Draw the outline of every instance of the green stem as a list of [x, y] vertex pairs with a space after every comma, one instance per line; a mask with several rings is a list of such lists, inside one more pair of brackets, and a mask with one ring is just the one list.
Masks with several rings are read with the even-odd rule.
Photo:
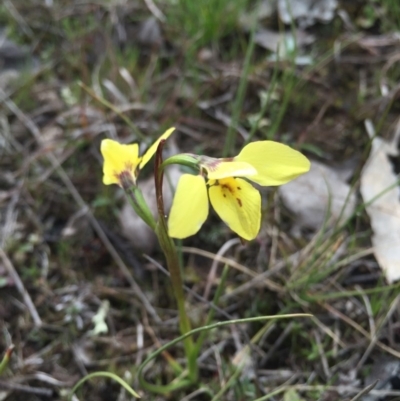
[[140, 398], [140, 397], [125, 381], [115, 374], [113, 373], [99, 371], [101, 372], [95, 372], [88, 374], [76, 383], [75, 385], [70, 392], [68, 398], [69, 401], [71, 401], [73, 395], [80, 386], [86, 381], [96, 377], [106, 377], [111, 379], [117, 382], [118, 383], [135, 398]]
[[199, 162], [200, 157], [196, 155], [190, 154], [178, 154], [180, 155], [175, 155], [170, 157], [164, 161], [162, 163], [161, 167], [162, 169], [169, 165], [174, 164], [178, 164], [193, 168], [194, 169], [198, 168]]
[[246, 362], [242, 362], [242, 364], [236, 367], [235, 371], [234, 372], [227, 382], [218, 392], [212, 399], [211, 401], [216, 401], [221, 400], [222, 395], [233, 385], [236, 383], [239, 376], [242, 372], [243, 366]]
[[[181, 334], [185, 334], [191, 331], [191, 325], [185, 307], [185, 300], [183, 288], [183, 281], [180, 267], [178, 254], [174, 243], [168, 234], [168, 228], [164, 208], [163, 195], [162, 191], [163, 183], [162, 155], [162, 151], [165, 141], [161, 141], [156, 152], [155, 171], [155, 179], [156, 195], [159, 219], [155, 230], [161, 247], [165, 255], [173, 289], [174, 294], [177, 304], [178, 309], [180, 330]], [[198, 375], [197, 354], [192, 337], [187, 337], [184, 341], [185, 352], [188, 362], [188, 379], [189, 383], [193, 383], [197, 381]]]
[[12, 353], [14, 349], [14, 345], [10, 345], [7, 349], [3, 358], [0, 364], [0, 375], [4, 372], [9, 363]]
[[156, 230], [156, 222], [150, 210], [149, 209], [141, 191], [136, 185], [132, 185], [127, 188], [124, 188], [125, 192], [132, 207], [138, 215], [152, 230]]

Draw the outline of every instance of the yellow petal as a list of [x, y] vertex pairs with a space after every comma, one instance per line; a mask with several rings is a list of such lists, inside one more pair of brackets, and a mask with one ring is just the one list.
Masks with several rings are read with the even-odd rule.
[[247, 144], [234, 160], [245, 162], [251, 164], [257, 171], [257, 175], [249, 176], [249, 179], [261, 185], [270, 186], [282, 185], [302, 174], [310, 170], [310, 162], [304, 155], [286, 145], [272, 141], [258, 141]]
[[172, 133], [175, 129], [174, 127], [169, 129], [154, 142], [146, 152], [145, 152], [139, 165], [139, 168], [142, 169], [148, 162], [152, 157], [156, 151], [160, 142], [161, 141], [168, 138]]
[[169, 216], [168, 225], [170, 237], [182, 239], [188, 237], [197, 233], [206, 219], [208, 214], [208, 199], [206, 185], [203, 177], [198, 175], [196, 176], [188, 174], [183, 174], [179, 180]]
[[135, 171], [140, 160], [138, 153], [138, 144], [132, 144], [128, 145], [122, 144], [110, 139], [104, 139], [101, 143], [101, 152], [104, 158], [103, 171], [103, 182], [105, 185], [116, 184], [120, 184], [119, 176], [123, 173], [127, 173], [132, 175], [132, 180], [135, 181]]
[[226, 178], [228, 179], [219, 180], [217, 184], [210, 187], [209, 192], [210, 200], [213, 207], [221, 219], [235, 232], [241, 237], [247, 240], [251, 240], [256, 237], [260, 229], [261, 213], [261, 197], [259, 191], [246, 181], [239, 178]]
[[207, 175], [209, 180], [216, 180], [225, 178], [230, 177], [243, 177], [252, 176], [257, 174], [257, 170], [253, 166], [248, 163], [239, 161], [222, 161], [218, 159], [211, 159], [211, 162], [200, 165], [207, 170]]

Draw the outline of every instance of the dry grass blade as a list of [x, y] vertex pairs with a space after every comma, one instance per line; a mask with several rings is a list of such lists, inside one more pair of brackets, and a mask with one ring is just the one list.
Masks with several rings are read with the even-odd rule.
[[0, 246], [0, 257], [11, 278], [12, 278], [17, 288], [20, 293], [25, 304], [30, 314], [35, 325], [39, 327], [42, 325], [42, 320], [39, 315], [34, 304], [21, 279], [13, 265], [2, 248]]
[[[334, 315], [338, 317], [362, 334], [363, 336], [367, 338], [372, 342], [374, 340], [369, 333], [365, 330], [358, 324], [348, 317], [328, 304], [324, 303], [320, 303], [323, 307]], [[383, 350], [392, 355], [400, 359], [400, 352], [395, 350], [392, 348], [386, 345], [380, 341], [376, 340], [376, 344]]]
[[[218, 263], [219, 262], [216, 258], [213, 262], [208, 275], [206, 285], [204, 290], [203, 297], [206, 299], [208, 299], [211, 289], [212, 286], [214, 282], [217, 271]], [[217, 253], [217, 256], [223, 256], [229, 249], [235, 245], [240, 244], [240, 239], [238, 238], [233, 238], [225, 243], [220, 249]]]
[[[258, 274], [245, 266], [231, 259], [206, 251], [197, 248], [189, 247], [182, 247], [182, 251], [186, 253], [190, 253], [200, 255], [216, 261], [224, 263], [252, 277], [257, 278]], [[261, 281], [266, 287], [274, 291], [279, 292], [284, 292], [284, 289], [278, 284], [266, 278]]]
[[375, 387], [378, 382], [378, 380], [376, 380], [376, 381], [367, 387], [354, 397], [349, 401], [356, 401], [361, 400], [361, 397], [367, 394]]
[[357, 365], [355, 369], [358, 371], [363, 365], [369, 356], [372, 351], [372, 350], [378, 342], [378, 335], [379, 331], [391, 317], [396, 310], [397, 310], [399, 301], [400, 300], [400, 296], [397, 296], [393, 301], [388, 311], [376, 329], [377, 330], [371, 331], [371, 341]]
[[156, 5], [153, 1], [154, 0], [145, 0], [145, 3], [151, 13], [158, 19], [162, 22], [164, 22], [166, 19], [165, 15], [162, 12]]
[[53, 390], [51, 389], [41, 388], [28, 386], [10, 382], [0, 381], [0, 389], [14, 390], [14, 391], [35, 395], [45, 397], [47, 398], [52, 396], [53, 394]]

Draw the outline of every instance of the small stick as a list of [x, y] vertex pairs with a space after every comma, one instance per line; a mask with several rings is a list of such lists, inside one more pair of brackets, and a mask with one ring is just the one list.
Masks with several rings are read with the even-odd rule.
[[42, 321], [31, 298], [29, 294], [26, 290], [23, 283], [13, 265], [2, 248], [0, 246], [0, 257], [9, 274], [15, 283], [16, 286], [23, 299], [24, 302], [29, 311], [34, 322], [35, 326], [39, 327], [42, 325]]

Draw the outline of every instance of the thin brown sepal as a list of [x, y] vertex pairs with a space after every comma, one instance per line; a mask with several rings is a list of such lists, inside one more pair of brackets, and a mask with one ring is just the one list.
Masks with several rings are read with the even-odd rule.
[[162, 215], [165, 216], [165, 212], [163, 198], [163, 179], [164, 173], [163, 168], [161, 168], [163, 161], [162, 153], [166, 140], [161, 140], [157, 148], [155, 156], [155, 174], [154, 172], [155, 182], [156, 196], [158, 212], [160, 219]]

